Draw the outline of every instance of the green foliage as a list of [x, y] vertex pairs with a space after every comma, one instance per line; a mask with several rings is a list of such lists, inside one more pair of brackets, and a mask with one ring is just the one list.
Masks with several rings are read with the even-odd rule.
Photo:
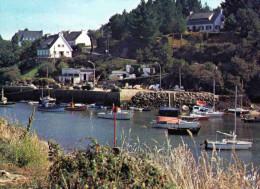
[[61, 61], [61, 63], [60, 61], [56, 67], [58, 72], [61, 73], [62, 69], [63, 68], [68, 69], [69, 67], [68, 63]]
[[3, 83], [4, 85], [5, 81], [9, 81], [11, 82], [19, 80], [21, 76], [20, 70], [15, 66], [11, 67], [3, 68], [0, 68], [0, 81], [2, 85]]
[[48, 71], [48, 76], [54, 76], [55, 72], [57, 71], [55, 66], [54, 64], [49, 62], [45, 62], [45, 64], [44, 62], [38, 70], [38, 73], [40, 77], [47, 77], [47, 69]]
[[107, 187], [111, 188], [115, 187], [122, 188], [130, 187], [131, 188], [135, 187], [137, 188], [143, 185], [147, 187], [155, 187], [160, 188], [164, 186], [164, 181], [161, 179], [162, 175], [160, 171], [148, 162], [148, 159], [137, 156], [133, 157], [120, 153], [117, 155], [110, 146], [101, 146], [95, 139], [89, 138], [93, 142], [84, 150], [73, 149], [73, 156], [69, 155], [59, 155], [55, 156], [53, 164], [50, 169], [50, 182], [51, 188], [58, 187], [78, 188], [89, 187], [100, 188]]

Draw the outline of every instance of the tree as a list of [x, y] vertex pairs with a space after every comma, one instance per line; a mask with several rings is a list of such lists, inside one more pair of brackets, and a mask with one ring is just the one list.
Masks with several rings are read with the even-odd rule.
[[54, 65], [52, 65], [54, 64], [50, 62], [46, 62], [42, 64], [38, 71], [39, 76], [42, 77], [47, 77], [47, 68], [48, 70], [48, 77], [53, 76], [55, 75], [53, 75], [56, 71], [56, 69]]
[[138, 7], [138, 8], [133, 11], [130, 18], [130, 31], [133, 37], [137, 40], [145, 44], [148, 44], [152, 42], [158, 34], [159, 28], [159, 26], [155, 9], [154, 10], [154, 5], [152, 0], [148, 0], [146, 4], [144, 0], [141, 0], [141, 2]]
[[180, 42], [180, 47], [182, 47], [182, 39], [183, 33], [184, 35], [187, 27], [186, 24], [186, 20], [182, 17], [180, 17], [178, 21], [178, 33], [179, 33], [181, 37]]
[[0, 83], [3, 84], [4, 84], [5, 81], [9, 81], [11, 82], [19, 80], [21, 76], [20, 71], [16, 66], [12, 66], [14, 67], [1, 68], [0, 71]]
[[61, 61], [57, 66], [57, 70], [59, 73], [60, 74], [61, 73], [63, 68], [68, 69], [69, 67], [69, 65], [65, 62]]
[[19, 47], [18, 44], [18, 35], [16, 32], [15, 34], [12, 38], [11, 40], [12, 46], [15, 52]]
[[91, 44], [91, 55], [94, 51], [94, 46], [98, 45], [97, 44], [97, 40], [100, 36], [100, 32], [97, 30], [88, 30], [87, 34], [90, 38]]

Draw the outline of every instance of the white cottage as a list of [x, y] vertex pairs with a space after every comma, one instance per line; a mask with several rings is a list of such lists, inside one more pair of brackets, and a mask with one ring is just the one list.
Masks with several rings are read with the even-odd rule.
[[186, 21], [187, 29], [189, 31], [208, 31], [219, 32], [224, 26], [224, 17], [222, 13], [222, 10], [217, 10], [213, 11], [204, 13], [194, 13], [189, 16]]
[[68, 57], [72, 57], [72, 49], [68, 43], [63, 36], [63, 33], [58, 33], [60, 34], [51, 35], [47, 37], [47, 38], [40, 47], [40, 48], [37, 49], [37, 52], [38, 58], [55, 58]]
[[84, 44], [86, 46], [90, 46], [91, 44], [91, 42], [86, 30], [81, 30], [83, 31], [77, 31], [69, 32], [67, 36], [65, 37], [70, 46], [76, 45], [79, 44]]
[[94, 76], [94, 69], [90, 69], [82, 68], [77, 69], [71, 68], [67, 69], [63, 68], [62, 70], [62, 74], [63, 75], [59, 76], [59, 81], [64, 83], [69, 82], [72, 84], [82, 83], [84, 81], [88, 82], [91, 81], [92, 83]]

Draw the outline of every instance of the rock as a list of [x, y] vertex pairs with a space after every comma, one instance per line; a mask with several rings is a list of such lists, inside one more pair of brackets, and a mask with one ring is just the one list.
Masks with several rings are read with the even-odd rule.
[[27, 181], [28, 179], [28, 178], [22, 175], [12, 174], [4, 170], [0, 170], [0, 186], [8, 185], [12, 184], [23, 183]]

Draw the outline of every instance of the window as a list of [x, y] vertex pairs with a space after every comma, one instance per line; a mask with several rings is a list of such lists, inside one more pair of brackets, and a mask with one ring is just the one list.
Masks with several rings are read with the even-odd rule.
[[57, 46], [60, 47], [60, 45]]
[[220, 26], [218, 25], [216, 25], [215, 28], [216, 30], [220, 30]]
[[66, 51], [67, 54], [69, 54], [69, 51]]
[[211, 24], [210, 26], [209, 24], [207, 27], [206, 25], [206, 30], [211, 30], [212, 28]]
[[61, 46], [64, 47], [64, 45]]

